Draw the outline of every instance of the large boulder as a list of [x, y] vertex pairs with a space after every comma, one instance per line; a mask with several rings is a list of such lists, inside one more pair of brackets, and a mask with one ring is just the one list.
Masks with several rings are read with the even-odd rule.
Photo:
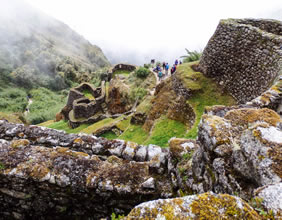
[[209, 192], [211, 193], [206, 193], [197, 195], [187, 196], [179, 198], [169, 199], [161, 199], [153, 201], [143, 203], [137, 206], [124, 218], [125, 220], [136, 219], [165, 219], [169, 220], [196, 219], [253, 219], [255, 220], [262, 219], [251, 206], [238, 197], [233, 196], [225, 194], [216, 194]]

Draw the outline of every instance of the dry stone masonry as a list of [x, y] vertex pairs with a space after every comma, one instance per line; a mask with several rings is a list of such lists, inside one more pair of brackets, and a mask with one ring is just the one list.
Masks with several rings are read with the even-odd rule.
[[224, 86], [240, 103], [244, 103], [253, 99], [265, 91], [279, 74], [282, 68], [281, 60], [282, 56], [282, 22], [274, 20], [250, 19], [230, 19], [226, 20], [221, 20], [214, 34], [207, 44], [200, 61], [200, 68], [203, 73], [210, 77], [214, 77], [220, 85]]

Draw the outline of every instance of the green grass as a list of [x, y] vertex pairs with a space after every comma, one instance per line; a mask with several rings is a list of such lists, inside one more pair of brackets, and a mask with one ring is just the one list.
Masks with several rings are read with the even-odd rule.
[[122, 120], [115, 125], [122, 131], [124, 131], [129, 127], [130, 123], [131, 117], [128, 117], [124, 120]]
[[95, 96], [94, 98], [93, 96], [89, 90], [83, 90], [83, 92], [82, 92], [84, 96], [90, 100], [95, 100]]
[[193, 108], [196, 115], [195, 123], [185, 136], [185, 138], [189, 138], [196, 139], [198, 132], [198, 125], [201, 119], [201, 117], [204, 112], [206, 106], [221, 105], [231, 106], [237, 104], [233, 97], [228, 94], [220, 88], [218, 86], [212, 79], [206, 77], [201, 73], [195, 72], [191, 69], [191, 65], [199, 63], [195, 62], [193, 63], [187, 63], [180, 65], [177, 71], [179, 71], [179, 75], [177, 75], [184, 83], [187, 88], [197, 89], [198, 91], [194, 92], [192, 96], [187, 101]]
[[122, 119], [125, 116], [121, 116], [115, 119], [109, 118], [107, 118], [102, 120], [87, 127], [81, 131], [81, 132], [89, 134], [95, 133], [98, 130], [106, 126], [111, 126], [115, 125], [118, 121]]
[[162, 116], [161, 118], [156, 121], [150, 136], [144, 143], [145, 144], [154, 144], [163, 147], [167, 147], [168, 145], [168, 140], [173, 137], [177, 137], [179, 138], [184, 137], [185, 134], [187, 130], [187, 127], [182, 123], [181, 122], [169, 119], [165, 116]]
[[127, 77], [128, 77], [131, 72], [126, 70], [118, 70], [114, 72], [114, 76], [117, 75], [121, 75]]
[[20, 112], [20, 113], [24, 112], [25, 109], [28, 103], [27, 98], [27, 94], [25, 90], [26, 89], [18, 88], [8, 87], [4, 89], [0, 89], [0, 111], [2, 112], [11, 113]]
[[143, 142], [147, 139], [149, 134], [145, 131], [144, 131], [142, 127], [138, 125], [131, 125], [117, 138], [122, 140], [131, 141], [139, 144], [143, 144]]
[[5, 169], [5, 165], [4, 164], [0, 162], [0, 170], [4, 170]]
[[[63, 120], [62, 120], [58, 122], [54, 122], [54, 123], [47, 126], [49, 128], [60, 130], [63, 130], [68, 133], [78, 133], [83, 132], [81, 131], [89, 126], [89, 124], [83, 124], [78, 127], [74, 129], [73, 129], [68, 126], [68, 122]], [[41, 126], [43, 126], [42, 124]]]
[[118, 137], [114, 132], [110, 131], [106, 132], [103, 134], [99, 136], [102, 137], [109, 139], [107, 140], [110, 140], [117, 139]]

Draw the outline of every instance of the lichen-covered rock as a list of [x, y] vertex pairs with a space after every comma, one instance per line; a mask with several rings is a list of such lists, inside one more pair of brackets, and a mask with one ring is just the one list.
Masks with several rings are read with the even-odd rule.
[[[133, 161], [132, 151], [128, 150], [124, 151], [125, 159], [123, 159], [113, 155], [108, 157], [104, 156], [75, 151], [65, 147], [54, 146], [46, 147], [34, 145], [28, 139], [10, 140], [0, 140], [0, 216], [4, 218], [9, 218], [13, 217], [13, 213], [17, 213], [19, 219], [41, 218], [58, 219], [69, 217], [90, 217], [94, 219], [98, 219], [102, 217], [110, 216], [113, 211], [120, 214], [128, 213], [134, 206], [142, 202], [159, 198], [166, 198], [174, 193], [169, 179], [165, 173], [159, 175], [158, 170], [151, 170], [152, 161], [139, 162]], [[157, 160], [161, 164], [165, 161], [163, 151], [154, 150], [150, 157]], [[127, 143], [124, 149], [134, 149], [137, 145]], [[87, 140], [77, 138], [74, 142], [81, 143]]]
[[233, 196], [225, 194], [204, 193], [204, 194], [181, 197], [182, 198], [166, 199], [161, 199], [153, 201], [146, 202], [141, 204], [137, 206], [124, 218], [125, 220], [136, 219], [162, 219], [171, 220], [194, 219], [239, 219], [237, 220], [246, 219], [253, 219], [255, 220], [262, 219], [251, 206], [238, 197]]
[[262, 204], [268, 211], [272, 210], [274, 212], [275, 216], [277, 219], [282, 218], [282, 183], [276, 183], [278, 184], [268, 185], [260, 188], [255, 191], [255, 194], [257, 197], [262, 199]]
[[[204, 191], [212, 190], [218, 193], [228, 193], [232, 194], [237, 193], [245, 198], [251, 198], [253, 190], [259, 187], [267, 185], [281, 182], [282, 174], [282, 139], [281, 120], [279, 115], [270, 109], [237, 108], [224, 112], [221, 110], [222, 117], [209, 114], [203, 115], [199, 128], [198, 142], [200, 143], [200, 149], [194, 153], [192, 165], [193, 171], [193, 181], [198, 183], [198, 187], [202, 182]], [[191, 188], [195, 187], [193, 182]]]

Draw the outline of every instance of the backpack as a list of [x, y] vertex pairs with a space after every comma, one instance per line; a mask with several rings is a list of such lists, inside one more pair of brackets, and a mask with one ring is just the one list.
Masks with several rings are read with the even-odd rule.
[[161, 70], [158, 74], [159, 77], [162, 77], [162, 73]]

